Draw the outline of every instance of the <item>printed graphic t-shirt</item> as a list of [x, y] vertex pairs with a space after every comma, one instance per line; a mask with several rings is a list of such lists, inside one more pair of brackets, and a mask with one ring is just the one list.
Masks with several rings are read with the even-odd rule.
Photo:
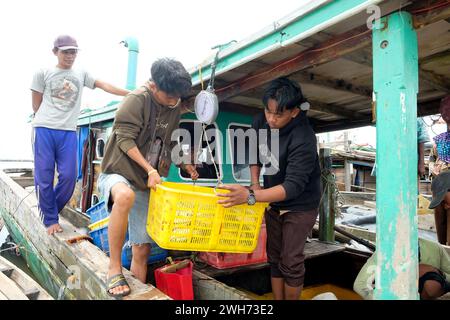
[[43, 127], [62, 130], [76, 131], [76, 125], [79, 114], [81, 101], [82, 91], [85, 86], [92, 89], [95, 89], [95, 79], [88, 73], [84, 71], [71, 69], [67, 70], [55, 67], [47, 69], [43, 69], [39, 71], [34, 75], [30, 89], [39, 92], [43, 94], [43, 99], [40, 107], [32, 123], [33, 127]]

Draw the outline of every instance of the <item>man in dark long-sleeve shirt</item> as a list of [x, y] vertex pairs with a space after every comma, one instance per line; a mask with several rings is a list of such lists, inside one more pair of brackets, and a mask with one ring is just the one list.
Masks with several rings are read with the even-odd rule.
[[[313, 227], [317, 217], [321, 194], [320, 187], [320, 169], [316, 144], [316, 137], [306, 117], [306, 113], [302, 111], [300, 107], [305, 101], [301, 89], [297, 84], [286, 78], [279, 78], [270, 83], [264, 94], [265, 116], [257, 115], [252, 126], [258, 132], [264, 129], [268, 130], [268, 142], [258, 141], [258, 147], [260, 158], [270, 159], [270, 168], [267, 161], [260, 161], [265, 163], [264, 189], [258, 184], [262, 166], [260, 162], [251, 165], [251, 183], [250, 190], [242, 186], [236, 185], [222, 186], [231, 192], [227, 194], [221, 194], [225, 199], [218, 202], [227, 207], [244, 203], [251, 205], [257, 202], [269, 202], [270, 206], [266, 211], [265, 216], [267, 231], [267, 248], [268, 260], [271, 266], [271, 280], [274, 299], [298, 300], [303, 287], [305, 271], [304, 262], [304, 247], [307, 236]], [[265, 155], [261, 154], [262, 149], [268, 151]], [[269, 133], [274, 129], [278, 134]]]

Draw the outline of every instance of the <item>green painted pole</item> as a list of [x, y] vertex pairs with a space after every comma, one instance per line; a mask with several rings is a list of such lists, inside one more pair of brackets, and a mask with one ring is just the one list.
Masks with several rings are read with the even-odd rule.
[[381, 19], [381, 23], [378, 28], [373, 30], [373, 78], [376, 108], [377, 150], [376, 164], [377, 190], [376, 194], [377, 212], [377, 248], [376, 253], [377, 263], [374, 299], [418, 299], [417, 281], [418, 275], [418, 237], [416, 212], [417, 186], [417, 126], [418, 56], [417, 35], [413, 28], [411, 14], [404, 12], [397, 12]]

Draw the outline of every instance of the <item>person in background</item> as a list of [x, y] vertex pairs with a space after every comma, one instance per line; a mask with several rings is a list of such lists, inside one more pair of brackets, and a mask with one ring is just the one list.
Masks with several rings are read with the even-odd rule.
[[[264, 189], [259, 183], [262, 163], [251, 164], [251, 185], [249, 189], [239, 185], [226, 185], [221, 187], [231, 192], [218, 195], [225, 198], [218, 201], [226, 208], [244, 203], [252, 205], [258, 202], [269, 202], [270, 204], [265, 213], [265, 220], [267, 231], [267, 254], [271, 269], [271, 283], [275, 300], [298, 300], [302, 290], [305, 276], [304, 255], [305, 242], [316, 221], [321, 194], [320, 183], [320, 167], [315, 134], [306, 117], [306, 112], [301, 110], [302, 106], [306, 101], [298, 84], [287, 78], [278, 78], [270, 83], [264, 93], [263, 102], [265, 107], [264, 114], [257, 115], [254, 120], [253, 127], [257, 136], [260, 130], [278, 129], [279, 152], [270, 149], [268, 153], [275, 152], [270, 156], [272, 166], [278, 167], [276, 174], [268, 174], [267, 169], [264, 175]], [[261, 141], [257, 144], [261, 150]]]
[[449, 228], [450, 212], [450, 171], [444, 171], [434, 178], [431, 186], [433, 197], [430, 203], [429, 208], [435, 210], [435, 219], [436, 231], [439, 243], [446, 245], [450, 245], [450, 232]]
[[[419, 281], [418, 290], [421, 299], [426, 300], [435, 299], [450, 291], [450, 257], [445, 249], [437, 243], [432, 241], [419, 238]], [[375, 277], [377, 262], [375, 251], [372, 256], [367, 261], [362, 268], [354, 282], [353, 289], [357, 293], [365, 300], [373, 300], [373, 296], [375, 288]]]
[[433, 138], [434, 142], [433, 147], [430, 153], [430, 158], [429, 162], [430, 174], [433, 177], [435, 177], [440, 174], [440, 173], [449, 169], [450, 159], [450, 94], [441, 100], [440, 107], [439, 111], [443, 120], [444, 120], [447, 125], [447, 130]]
[[[171, 140], [172, 133], [179, 128], [181, 98], [187, 96], [191, 89], [191, 77], [184, 67], [179, 61], [165, 58], [155, 61], [151, 68], [151, 79], [142, 86], [125, 97], [116, 113], [111, 136], [108, 140], [101, 166], [102, 171], [98, 180], [98, 188], [111, 214], [108, 229], [108, 237], [110, 252], [110, 262], [107, 277], [107, 294], [116, 297], [121, 297], [129, 294], [131, 290], [122, 272], [121, 253], [128, 226], [129, 232], [129, 241], [132, 246], [132, 260], [130, 270], [141, 282], [145, 283], [147, 274], [147, 263], [151, 248], [151, 240], [146, 230], [150, 189], [155, 189], [162, 181], [161, 177], [167, 176], [172, 161], [171, 152], [176, 143]], [[193, 164], [180, 164], [181, 168], [188, 173], [194, 181], [199, 177]]]
[[[438, 192], [444, 192], [447, 185], [447, 180], [450, 179], [448, 175], [442, 173], [449, 172], [450, 156], [450, 94], [441, 100], [440, 109], [441, 116], [447, 125], [447, 131], [438, 135], [433, 138], [434, 144], [430, 154], [430, 159], [429, 166], [431, 175], [433, 179], [432, 188], [433, 193]], [[450, 214], [449, 210], [450, 206], [450, 199], [447, 200], [447, 195], [437, 203], [433, 203], [436, 229], [438, 240], [441, 244], [450, 244], [450, 233], [448, 221], [450, 218]], [[437, 177], [441, 177], [436, 182]]]
[[[419, 182], [420, 182], [420, 178], [424, 177], [425, 173], [425, 143], [430, 142], [430, 138], [427, 129], [427, 127], [423, 119], [418, 117], [417, 120], [417, 133], [418, 155], [418, 174]], [[420, 188], [420, 183], [419, 185]]]
[[[33, 132], [34, 174], [36, 191], [38, 199], [39, 210], [45, 226], [49, 235], [63, 231], [59, 223], [59, 213], [70, 199], [75, 188], [77, 173], [77, 146], [76, 125], [80, 109], [83, 87], [87, 87], [91, 89], [99, 88], [109, 93], [121, 96], [128, 94], [128, 90], [119, 88], [93, 77], [86, 71], [72, 68], [77, 56], [79, 48], [76, 40], [68, 35], [60, 35], [55, 40], [53, 46], [53, 53], [57, 59], [57, 66], [41, 69], [34, 74], [31, 86], [32, 104], [34, 118], [32, 122]], [[54, 187], [55, 165], [58, 173], [58, 184]]]

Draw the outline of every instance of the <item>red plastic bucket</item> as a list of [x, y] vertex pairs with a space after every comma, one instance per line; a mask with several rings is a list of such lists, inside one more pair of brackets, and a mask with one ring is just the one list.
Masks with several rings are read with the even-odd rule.
[[184, 260], [182, 261], [177, 261], [172, 264], [169, 264], [159, 268], [154, 271], [156, 284], [157, 288], [170, 297], [175, 300], [193, 300], [194, 296], [193, 292], [192, 275], [193, 265], [191, 260]]

